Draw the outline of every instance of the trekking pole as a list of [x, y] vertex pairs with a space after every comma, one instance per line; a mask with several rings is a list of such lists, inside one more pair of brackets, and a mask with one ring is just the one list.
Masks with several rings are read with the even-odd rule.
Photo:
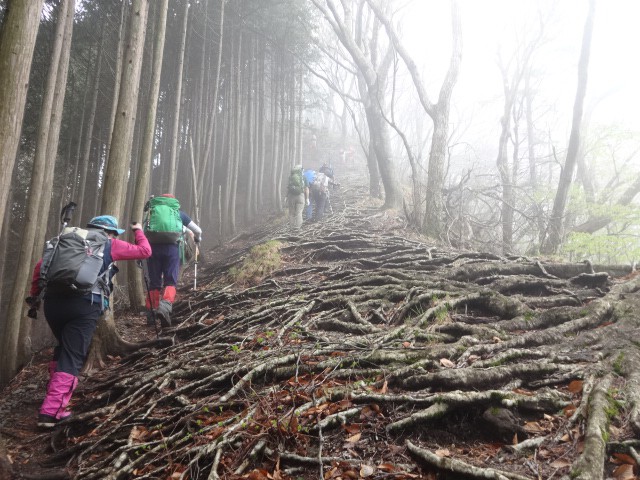
[[74, 211], [77, 206], [77, 204], [73, 202], [70, 202], [62, 208], [60, 216], [60, 220], [62, 224], [62, 230], [67, 227], [67, 226], [71, 220]]
[[136, 262], [137, 266], [143, 270], [143, 276], [147, 293], [147, 296], [149, 304], [149, 308], [155, 329], [157, 338], [159, 338], [159, 332], [157, 324], [156, 312], [154, 311], [153, 306], [150, 290], [148, 276], [147, 277], [148, 268], [145, 268], [146, 261], [142, 260]]
[[196, 246], [195, 256], [194, 271], [194, 281], [193, 290], [196, 290], [197, 286], [197, 274], [198, 260], [199, 248], [197, 243]]

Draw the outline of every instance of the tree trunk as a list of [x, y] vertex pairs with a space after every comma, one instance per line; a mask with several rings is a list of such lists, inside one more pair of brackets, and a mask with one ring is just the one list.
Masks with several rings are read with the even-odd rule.
[[51, 197], [52, 184], [44, 184], [48, 163], [49, 136], [54, 133], [51, 125], [55, 108], [59, 109], [57, 116], [61, 114], [62, 102], [56, 102], [58, 76], [62, 72], [61, 63], [68, 60], [68, 55], [63, 55], [65, 40], [65, 31], [68, 25], [68, 18], [69, 5], [73, 10], [74, 2], [70, 0], [63, 0], [59, 5], [57, 25], [41, 113], [36, 150], [30, 184], [28, 201], [21, 239], [20, 250], [9, 307], [2, 331], [2, 346], [0, 350], [0, 385], [6, 384], [16, 372], [19, 365], [19, 336], [24, 308], [25, 287], [29, 282], [30, 273], [33, 266], [32, 257], [38, 229], [46, 231], [46, 222], [41, 221], [47, 217], [40, 215], [41, 200]]
[[0, 31], [0, 173], [0, 235], [2, 227], [9, 196], [11, 178], [19, 144], [34, 47], [39, 26], [40, 15], [42, 10], [43, 0], [7, 0], [4, 18]]
[[[104, 193], [101, 204], [101, 213], [121, 217], [129, 169], [136, 113], [141, 70], [149, 5], [149, 0], [132, 0], [127, 39], [127, 46], [124, 57], [124, 65], [118, 101], [118, 107], [109, 157], [104, 183]], [[117, 332], [112, 310], [108, 309], [99, 324], [94, 337], [85, 368], [89, 370], [94, 366], [101, 363], [105, 355], [109, 353], [118, 354], [128, 347]]]
[[88, 180], [87, 176], [90, 158], [98, 99], [100, 84], [100, 78], [102, 70], [102, 64], [104, 52], [104, 46], [105, 36], [103, 32], [100, 48], [96, 62], [96, 66], [94, 74], [94, 80], [92, 88], [92, 96], [89, 117], [87, 121], [86, 131], [83, 142], [84, 147], [80, 161], [81, 169], [78, 180], [79, 182], [78, 194], [74, 196], [78, 202], [78, 208], [76, 212], [77, 220], [82, 223], [83, 219], [88, 221], [93, 212], [89, 212], [85, 207], [86, 203], [84, 200], [86, 184]]
[[[119, 27], [118, 34], [118, 45], [115, 63], [114, 86], [112, 97], [112, 103], [110, 113], [109, 129], [106, 141], [104, 164], [101, 170], [106, 174], [112, 146], [113, 135], [116, 119], [116, 114], [118, 110], [118, 103], [120, 96], [120, 88], [122, 79], [123, 61], [123, 54], [125, 47], [125, 42], [127, 33], [125, 29], [129, 13], [129, 2], [123, 1], [121, 6]], [[92, 196], [94, 200], [89, 216], [96, 214], [101, 204], [102, 197], [104, 194], [104, 182], [103, 187], [96, 190], [96, 194]], [[131, 11], [134, 11], [132, 7]]]
[[580, 142], [580, 128], [582, 121], [583, 106], [586, 93], [590, 55], [591, 40], [595, 13], [595, 0], [590, 0], [588, 12], [583, 34], [581, 53], [578, 68], [578, 83], [573, 112], [573, 120], [565, 164], [562, 170], [551, 216], [547, 230], [547, 236], [542, 247], [542, 252], [548, 254], [557, 253], [563, 240], [563, 224], [569, 189], [572, 183]]
[[[168, 0], [161, 0], [157, 5], [157, 15], [154, 41], [150, 90], [147, 114], [136, 178], [136, 185], [131, 211], [134, 220], [142, 222], [144, 205], [148, 196], [153, 161], [156, 119], [160, 84], [160, 79], [163, 59], [166, 31], [166, 25], [168, 6]], [[128, 274], [130, 305], [135, 306], [144, 305], [144, 292], [142, 275], [134, 268], [129, 268]]]
[[168, 179], [167, 184], [164, 190], [168, 193], [175, 194], [177, 171], [177, 161], [179, 142], [179, 135], [180, 119], [184, 65], [186, 42], [188, 28], [189, 6], [189, 0], [184, 0], [184, 6], [182, 32], [179, 55], [178, 55], [177, 78], [175, 89], [175, 101], [173, 114], [174, 116], [174, 122], [172, 127], [171, 150], [169, 162]]
[[149, 4], [149, 0], [134, 0], [131, 5], [131, 11], [128, 30], [128, 35], [124, 57], [122, 76], [118, 98], [117, 113], [113, 129], [113, 133], [105, 177], [100, 214], [111, 214], [117, 217], [121, 217], [124, 202], [125, 190], [129, 168], [135, 122], [144, 44]]

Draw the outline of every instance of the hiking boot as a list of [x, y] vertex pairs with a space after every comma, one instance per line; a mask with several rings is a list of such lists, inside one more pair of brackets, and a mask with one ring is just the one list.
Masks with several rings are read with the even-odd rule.
[[158, 309], [156, 310], [156, 314], [160, 321], [162, 327], [171, 327], [171, 320], [172, 304], [168, 301], [163, 299], [159, 303]]
[[63, 421], [71, 417], [73, 413], [66, 411], [58, 418], [45, 414], [39, 414], [38, 417], [37, 426], [43, 428], [53, 428]]
[[56, 417], [44, 414], [39, 414], [38, 417], [37, 426], [43, 428], [54, 428], [60, 420], [59, 421]]

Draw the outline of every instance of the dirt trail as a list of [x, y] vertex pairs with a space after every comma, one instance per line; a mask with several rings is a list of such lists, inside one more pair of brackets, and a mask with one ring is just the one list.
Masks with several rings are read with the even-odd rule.
[[[395, 479], [426, 478], [565, 479], [636, 478], [640, 427], [639, 409], [638, 278], [626, 267], [549, 263], [534, 259], [448, 250], [407, 231], [399, 214], [378, 211], [362, 187], [346, 184], [333, 195], [333, 212], [324, 222], [307, 224], [297, 233], [278, 220], [258, 231], [239, 236], [223, 250], [210, 252], [208, 265], [199, 271], [200, 288], [195, 292], [184, 291], [174, 313], [180, 324], [162, 332], [174, 345], [160, 349], [142, 349], [83, 380], [74, 400], [74, 418], [47, 434], [35, 431], [35, 411], [46, 381], [45, 356], [37, 357], [2, 394], [0, 432], [16, 478], [106, 478]], [[139, 317], [119, 317], [119, 323], [141, 339], [154, 335]], [[267, 245], [256, 258], [254, 245]]]

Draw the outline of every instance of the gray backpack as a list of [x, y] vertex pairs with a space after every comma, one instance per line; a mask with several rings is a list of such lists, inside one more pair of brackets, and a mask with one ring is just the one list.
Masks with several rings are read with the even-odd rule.
[[46, 242], [43, 253], [40, 274], [40, 287], [48, 292], [60, 295], [84, 295], [92, 292], [109, 295], [109, 272], [111, 265], [107, 268], [103, 268], [105, 254], [110, 253], [110, 238], [104, 231], [96, 229], [87, 230], [76, 227], [65, 227], [60, 235]]

